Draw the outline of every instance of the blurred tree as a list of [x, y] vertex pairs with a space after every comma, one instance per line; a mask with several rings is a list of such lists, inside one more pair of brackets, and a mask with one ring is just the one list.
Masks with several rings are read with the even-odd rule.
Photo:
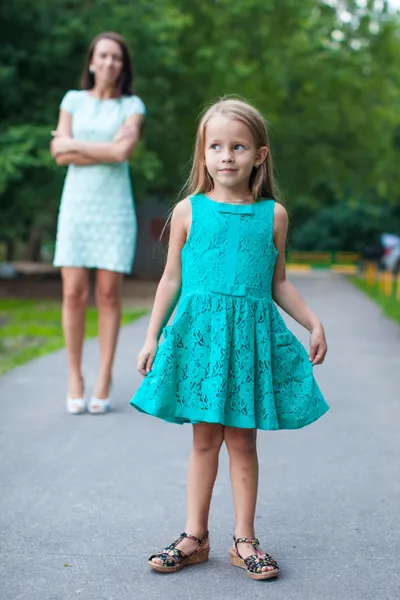
[[311, 249], [321, 251], [346, 251], [363, 252], [369, 246], [378, 245], [380, 234], [400, 232], [400, 206], [391, 204], [367, 203], [359, 201], [342, 202], [332, 206], [323, 207], [301, 226], [294, 229], [291, 240], [292, 249], [305, 250]]
[[59, 102], [67, 89], [77, 87], [86, 49], [93, 36], [103, 30], [116, 30], [125, 36], [133, 52], [137, 91], [148, 107], [144, 139], [131, 162], [138, 201], [149, 193], [174, 195], [180, 190], [191, 154], [197, 114], [204, 105], [225, 94], [238, 94], [252, 101], [263, 111], [271, 126], [272, 148], [279, 178], [295, 228], [324, 207], [338, 204], [337, 211], [345, 210], [352, 198], [361, 197], [375, 206], [399, 200], [400, 173], [397, 167], [399, 146], [400, 58], [399, 17], [388, 10], [386, 3], [371, 0], [361, 7], [357, 1], [345, 0], [331, 5], [321, 0], [215, 0], [204, 3], [181, 0], [63, 0], [29, 2], [8, 0], [0, 6], [3, 34], [0, 49], [0, 110], [3, 117], [0, 126], [0, 240], [29, 237], [32, 227], [53, 234], [63, 171], [53, 166], [48, 154], [49, 135], [56, 122]]

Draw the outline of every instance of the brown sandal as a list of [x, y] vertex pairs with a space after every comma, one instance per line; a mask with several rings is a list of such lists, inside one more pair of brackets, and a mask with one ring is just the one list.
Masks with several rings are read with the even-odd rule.
[[[184, 532], [180, 535], [180, 537], [162, 551], [151, 556], [148, 561], [149, 568], [161, 573], [173, 573], [178, 571], [189, 565], [207, 562], [209, 558], [210, 547], [202, 548], [209, 537], [209, 532], [207, 531], [203, 538], [200, 539]], [[190, 539], [198, 543], [199, 545], [195, 551], [188, 555], [175, 546], [184, 538]], [[163, 562], [160, 564], [153, 562], [153, 558], [158, 558]]]
[[[229, 555], [231, 564], [246, 570], [249, 577], [256, 580], [263, 580], [272, 578], [276, 578], [279, 574], [279, 567], [277, 562], [269, 555], [259, 550], [258, 547], [261, 544], [257, 538], [237, 538], [233, 535], [234, 545], [229, 551]], [[255, 550], [255, 554], [243, 559], [239, 553], [237, 545], [239, 543], [247, 543], [252, 544]], [[262, 571], [263, 567], [273, 567], [273, 570]]]

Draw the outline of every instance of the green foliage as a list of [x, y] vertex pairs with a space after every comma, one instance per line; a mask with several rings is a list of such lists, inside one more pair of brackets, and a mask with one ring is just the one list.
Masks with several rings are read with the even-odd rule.
[[197, 114], [207, 104], [224, 94], [238, 94], [257, 104], [270, 122], [273, 151], [279, 180], [296, 228], [322, 209], [338, 204], [335, 219], [352, 198], [362, 198], [365, 204], [377, 206], [399, 202], [400, 178], [398, 167], [400, 141], [400, 45], [398, 16], [388, 11], [387, 4], [371, 0], [365, 8], [353, 0], [339, 2], [340, 10], [320, 0], [220, 0], [206, 3], [184, 0], [61, 0], [14, 3], [9, 0], [1, 5], [2, 43], [0, 50], [0, 110], [3, 117], [0, 127], [0, 241], [14, 237], [27, 238], [33, 226], [52, 235], [65, 170], [54, 166], [48, 152], [49, 135], [56, 122], [59, 102], [67, 89], [77, 87], [86, 49], [93, 36], [106, 28], [123, 34], [132, 50], [136, 74], [135, 84], [148, 109], [144, 137], [131, 162], [137, 200], [156, 194], [173, 196], [181, 188], [192, 150]]
[[301, 226], [293, 232], [291, 240], [292, 247], [297, 250], [306, 250], [311, 249], [321, 251], [346, 251], [363, 252], [366, 247], [377, 243], [380, 233], [400, 233], [400, 208], [392, 205], [370, 204], [362, 202], [342, 202], [333, 206], [323, 207]]
[[[61, 309], [59, 303], [49, 302], [41, 302], [26, 300], [2, 299], [0, 303], [0, 375], [11, 369], [28, 361], [63, 347], [64, 342], [61, 324]], [[97, 310], [90, 307], [87, 311], [86, 326], [86, 338], [97, 336]], [[122, 316], [122, 325], [128, 324], [143, 315], [147, 311], [139, 310], [135, 311], [124, 309]]]

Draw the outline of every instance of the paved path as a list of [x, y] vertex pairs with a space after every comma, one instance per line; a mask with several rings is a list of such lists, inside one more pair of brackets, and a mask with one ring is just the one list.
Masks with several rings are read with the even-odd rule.
[[[259, 439], [261, 474], [257, 531], [265, 547], [281, 562], [282, 578], [273, 582], [252, 582], [243, 572], [228, 565], [227, 554], [233, 523], [226, 455], [224, 450], [215, 491], [210, 525], [213, 549], [211, 562], [165, 577], [147, 571], [146, 557], [180, 533], [184, 522], [186, 469], [191, 437], [190, 427], [169, 425], [137, 413], [127, 404], [140, 379], [135, 370], [135, 355], [145, 333], [145, 319], [124, 329], [119, 347], [115, 380], [115, 411], [106, 417], [70, 416], [64, 412], [65, 362], [63, 351], [44, 357], [0, 379], [0, 600], [192, 600], [272, 599], [277, 600], [396, 600], [400, 598], [398, 530], [400, 519], [400, 329], [380, 315], [379, 309], [339, 276], [325, 274], [293, 277], [306, 299], [325, 320], [330, 349], [328, 362], [317, 371], [317, 378], [333, 409], [317, 423], [301, 431], [261, 433]], [[85, 346], [86, 378], [89, 386], [93, 383], [97, 352], [95, 340]], [[294, 325], [293, 329], [305, 343], [308, 337]]]

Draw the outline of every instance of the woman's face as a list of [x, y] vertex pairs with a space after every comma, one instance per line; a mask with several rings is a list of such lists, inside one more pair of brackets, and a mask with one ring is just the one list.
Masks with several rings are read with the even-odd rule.
[[90, 66], [94, 73], [95, 79], [97, 82], [101, 82], [108, 85], [115, 85], [121, 73], [123, 66], [123, 54], [120, 45], [115, 41], [108, 39], [100, 39], [97, 43], [94, 49], [92, 60]]

